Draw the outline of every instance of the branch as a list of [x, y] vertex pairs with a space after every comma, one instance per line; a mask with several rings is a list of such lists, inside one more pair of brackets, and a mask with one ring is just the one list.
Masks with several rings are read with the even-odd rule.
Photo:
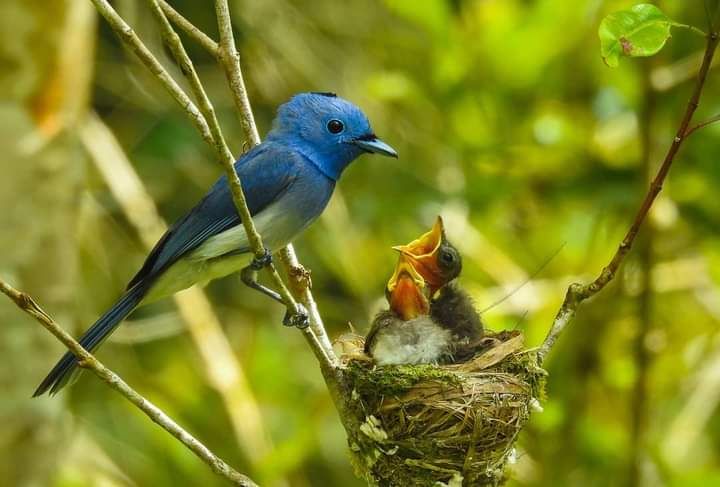
[[[259, 144], [260, 140], [244, 82], [238, 53], [235, 46], [231, 20], [227, 0], [216, 0], [215, 3], [218, 26], [220, 33], [220, 53], [218, 58], [225, 71], [240, 117], [247, 138], [254, 145]], [[332, 348], [323, 325], [322, 320], [310, 290], [309, 278], [305, 279], [305, 272], [298, 260], [291, 244], [281, 250], [279, 254], [284, 267], [293, 287], [294, 295], [299, 298], [308, 311], [311, 331], [314, 336], [306, 334], [310, 345], [318, 358], [326, 357], [327, 363], [323, 364], [321, 359], [321, 366], [334, 367], [338, 366], [338, 360]], [[271, 268], [273, 280], [277, 283], [282, 281], [277, 273]], [[277, 286], [284, 290], [285, 286]]]
[[[311, 347], [321, 362], [321, 366], [335, 367], [339, 366], [339, 361], [333, 350], [332, 345], [326, 332], [319, 310], [310, 290], [310, 272], [301, 265], [291, 245], [289, 245], [279, 252], [280, 259], [287, 273], [291, 289], [294, 295], [301, 301], [308, 311], [310, 324], [309, 328], [313, 335], [309, 338]], [[324, 356], [324, 361], [320, 358]]]
[[720, 121], [720, 113], [692, 127], [688, 128], [685, 134], [686, 138], [696, 131], [719, 121]]
[[[209, 124], [209, 128], [214, 140], [214, 147], [224, 167], [230, 186], [234, 202], [254, 254], [259, 258], [263, 257], [265, 252], [261, 237], [256, 229], [245, 199], [240, 180], [234, 168], [234, 159], [225, 141], [211, 102], [206, 94], [192, 62], [184, 48], [180, 37], [175, 33], [158, 0], [149, 0], [150, 6], [160, 25], [162, 35], [186, 77], [202, 112]], [[239, 66], [239, 58], [235, 50], [231, 31], [229, 39], [221, 29], [221, 46], [216, 58], [224, 65], [234, 94], [236, 89], [242, 90], [242, 95], [234, 97], [241, 110], [242, 117], [249, 116], [252, 122], [252, 115]], [[267, 268], [281, 296], [286, 307], [292, 314], [297, 310], [297, 304], [272, 264]], [[254, 145], [260, 142], [255, 124], [244, 121], [243, 127]], [[233, 47], [227, 47], [228, 41]], [[237, 63], [237, 71], [233, 65]], [[232, 76], [228, 73], [237, 73]]]
[[[273, 448], [266, 430], [259, 405], [249, 384], [241, 363], [237, 359], [223, 330], [219, 319], [203, 290], [196, 286], [173, 296], [181, 318], [186, 324], [191, 337], [198, 350], [204, 366], [209, 385], [216, 390], [222, 399], [234, 429], [239, 445], [247, 457], [257, 465]], [[159, 237], [168, 229], [158, 212], [157, 208], [118, 142], [110, 130], [95, 113], [91, 113], [80, 127], [80, 139], [106, 184], [148, 250], [153, 247]]]
[[86, 350], [65, 331], [46, 313], [40, 308], [30, 296], [14, 288], [0, 278], [0, 291], [9, 297], [22, 310], [34, 318], [57, 338], [77, 357], [79, 367], [90, 370], [111, 388], [122, 395], [130, 402], [142, 411], [153, 421], [177, 439], [203, 461], [210, 466], [213, 471], [227, 479], [235, 485], [246, 487], [257, 487], [255, 483], [248, 477], [236, 471], [195, 438], [176, 423], [161, 410], [134, 390], [117, 375], [106, 367]]
[[219, 48], [217, 43], [178, 12], [164, 0], [159, 0], [159, 4], [168, 19], [176, 25], [187, 35], [194, 40], [210, 53], [216, 60], [219, 56]]
[[260, 137], [254, 119], [241, 70], [239, 54], [235, 46], [234, 36], [232, 30], [232, 23], [227, 0], [215, 0], [215, 7], [220, 38], [218, 57], [227, 77], [234, 100], [239, 113], [241, 123], [245, 133], [252, 145], [260, 144]]
[[[185, 110], [200, 131], [204, 139], [218, 155], [226, 174], [231, 191], [233, 201], [247, 235], [251, 249], [257, 258], [262, 258], [265, 252], [261, 237], [255, 228], [242, 188], [240, 180], [234, 169], [234, 160], [224, 140], [211, 103], [206, 95], [192, 63], [186, 53], [179, 37], [173, 30], [156, 0], [150, 0], [154, 13], [158, 16], [164, 38], [187, 77], [196, 98], [200, 106], [200, 112], [192, 102], [137, 36], [132, 29], [119, 15], [106, 0], [91, 0], [123, 42], [129, 45], [136, 54]], [[287, 309], [293, 313], [297, 311], [297, 304], [271, 263], [268, 269]], [[236, 86], [244, 90], [244, 85], [240, 76], [241, 85]], [[253, 136], [257, 137], [256, 129]]]
[[206, 121], [195, 105], [139, 38], [132, 29], [109, 4], [106, 0], [91, 0], [95, 7], [125, 44], [130, 48], [154, 76], [159, 79], [169, 93], [188, 115], [203, 139], [214, 148], [214, 141]]
[[564, 301], [553, 322], [551, 329], [537, 352], [538, 361], [542, 362], [555, 343], [558, 337], [572, 320], [580, 303], [601, 291], [614, 277], [624, 259], [629, 252], [641, 226], [661, 189], [678, 151], [688, 136], [688, 127], [699, 104], [700, 97], [720, 38], [715, 30], [707, 36], [707, 42], [701, 66], [698, 72], [695, 86], [676, 134], [657, 173], [651, 183], [647, 193], [631, 225], [611, 261], [594, 281], [585, 285], [574, 283], [569, 286]]
[[[198, 29], [168, 5], [163, 8], [164, 0], [151, 0], [151, 6], [160, 23], [163, 35], [186, 76], [201, 109], [197, 108], [132, 30], [106, 0], [91, 0], [123, 42], [127, 44], [170, 93], [186, 112], [198, 129], [205, 140], [218, 155], [226, 171], [235, 204], [249, 238], [252, 250], [258, 258], [264, 254], [261, 238], [255, 229], [247, 207], [239, 178], [234, 170], [232, 158], [226, 157], [229, 153], [209, 100], [180, 39], [167, 22], [167, 15], [187, 32], [198, 32], [189, 35], [201, 43], [208, 44], [207, 39], [199, 40]], [[216, 0], [216, 11], [220, 36], [217, 57], [226, 74], [246, 135], [253, 145], [258, 144], [260, 140], [248, 98], [235, 45], [229, 9], [226, 0]], [[309, 314], [311, 332], [304, 335], [324, 368], [336, 367], [338, 362], [323, 326], [322, 321], [307, 283], [298, 282], [294, 287], [295, 295], [300, 297]], [[268, 271], [286, 306], [293, 313], [296, 309], [296, 303], [274, 266], [270, 264]], [[292, 247], [288, 245], [280, 254], [287, 274], [292, 277], [300, 267]]]

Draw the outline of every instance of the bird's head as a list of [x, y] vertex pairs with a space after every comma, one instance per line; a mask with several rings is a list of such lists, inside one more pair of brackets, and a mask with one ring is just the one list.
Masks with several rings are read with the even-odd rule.
[[410, 262], [417, 273], [421, 276], [428, 287], [430, 296], [434, 296], [436, 292], [458, 276], [462, 269], [462, 259], [457, 249], [447, 240], [442, 219], [439, 215], [432, 229], [407, 245], [392, 247], [398, 251]]
[[307, 157], [327, 176], [334, 180], [338, 179], [346, 166], [363, 153], [374, 153], [397, 158], [397, 153], [393, 148], [375, 136], [366, 115], [356, 106], [332, 93], [322, 93], [312, 92], [298, 94], [280, 107], [267, 139], [287, 143]]
[[422, 276], [420, 275], [406, 256], [401, 255], [392, 276], [388, 282], [386, 289], [386, 296], [391, 310], [397, 314], [402, 320], [407, 321], [422, 315], [428, 315], [430, 306], [427, 294], [428, 289]]

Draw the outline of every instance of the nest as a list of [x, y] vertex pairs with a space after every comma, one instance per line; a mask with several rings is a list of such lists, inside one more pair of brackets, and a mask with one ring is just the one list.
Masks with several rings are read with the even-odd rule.
[[345, 380], [351, 395], [350, 408], [357, 422], [356, 428], [348, 428], [350, 448], [357, 473], [372, 485], [405, 487], [443, 485], [455, 487], [465, 486], [498, 485], [504, 481], [506, 464], [514, 458], [514, 444], [532, 409], [539, 408], [538, 399], [543, 397], [545, 371], [538, 367], [534, 352], [523, 350], [523, 335], [503, 332], [491, 338], [492, 345], [480, 351], [467, 362], [449, 365], [410, 365], [374, 367], [372, 362], [355, 354], [346, 354]]

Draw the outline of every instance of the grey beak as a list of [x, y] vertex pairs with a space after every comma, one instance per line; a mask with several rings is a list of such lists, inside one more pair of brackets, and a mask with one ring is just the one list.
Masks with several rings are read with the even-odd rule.
[[395, 158], [399, 158], [397, 152], [390, 146], [375, 136], [373, 135], [369, 135], [356, 138], [349, 141], [351, 143], [359, 147], [363, 150], [370, 153], [374, 153]]

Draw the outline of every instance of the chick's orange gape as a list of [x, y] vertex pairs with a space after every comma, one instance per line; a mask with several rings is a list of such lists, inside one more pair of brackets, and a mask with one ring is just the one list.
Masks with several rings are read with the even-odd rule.
[[406, 321], [422, 315], [427, 315], [430, 307], [429, 301], [425, 293], [427, 292], [423, 278], [410, 263], [405, 255], [401, 255], [399, 259], [394, 272], [388, 283], [387, 288], [388, 300], [391, 310], [397, 314], [401, 319]]

